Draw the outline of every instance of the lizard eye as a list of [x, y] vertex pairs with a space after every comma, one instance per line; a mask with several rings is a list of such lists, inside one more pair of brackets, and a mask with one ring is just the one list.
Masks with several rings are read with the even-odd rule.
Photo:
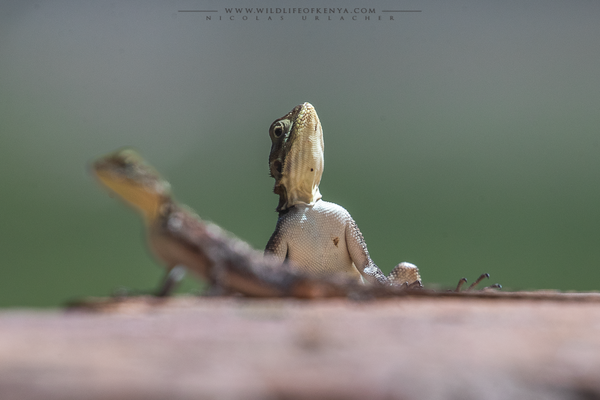
[[279, 137], [281, 136], [283, 132], [283, 128], [279, 125], [275, 127], [273, 131], [275, 137]]
[[288, 131], [290, 125], [289, 121], [285, 120], [279, 120], [281, 121], [277, 121], [272, 125], [271, 130], [272, 136], [277, 139], [281, 137], [282, 135]]
[[121, 159], [117, 161], [117, 162], [119, 166], [120, 167], [127, 170], [130, 169], [133, 165], [133, 164], [130, 159], [126, 158], [125, 159]]

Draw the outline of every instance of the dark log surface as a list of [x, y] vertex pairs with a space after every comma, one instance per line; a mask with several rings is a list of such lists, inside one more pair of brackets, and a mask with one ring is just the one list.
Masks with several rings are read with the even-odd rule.
[[600, 399], [600, 303], [598, 295], [537, 295], [518, 299], [501, 297], [436, 297], [414, 296], [360, 302], [341, 299], [309, 301], [283, 299], [265, 300], [222, 298], [180, 297], [162, 300], [142, 298], [90, 302], [87, 307], [66, 311], [5, 310], [0, 313], [0, 400], [25, 399], [128, 399], [452, 399]]

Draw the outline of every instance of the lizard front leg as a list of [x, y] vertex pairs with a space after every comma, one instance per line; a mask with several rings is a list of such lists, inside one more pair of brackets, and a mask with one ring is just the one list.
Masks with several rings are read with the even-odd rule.
[[371, 259], [367, 249], [366, 243], [362, 234], [354, 220], [348, 215], [347, 233], [346, 238], [349, 253], [354, 264], [364, 277], [371, 283], [377, 282], [381, 284], [398, 286], [405, 285], [410, 288], [417, 288], [422, 287], [421, 280], [417, 267], [413, 264], [405, 262], [398, 264], [387, 277], [383, 273]]
[[167, 272], [155, 296], [162, 297], [169, 296], [185, 276], [187, 272], [187, 268], [183, 265], [176, 265]]

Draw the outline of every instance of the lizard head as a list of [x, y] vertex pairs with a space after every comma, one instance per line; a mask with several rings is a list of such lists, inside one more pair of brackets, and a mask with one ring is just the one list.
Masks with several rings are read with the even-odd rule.
[[147, 221], [152, 221], [158, 214], [162, 205], [171, 200], [169, 183], [163, 180], [155, 169], [146, 163], [140, 155], [131, 149], [122, 149], [100, 158], [93, 163], [92, 170], [101, 183], [115, 193], [132, 206], [142, 212]]
[[274, 121], [269, 129], [269, 133], [272, 143], [269, 159], [270, 174], [275, 180], [274, 192], [281, 197], [276, 211], [283, 211], [297, 204], [302, 203], [312, 205], [322, 197], [319, 191], [319, 186], [324, 166], [324, 148], [322, 127], [314, 107], [308, 102], [297, 106], [286, 115]]

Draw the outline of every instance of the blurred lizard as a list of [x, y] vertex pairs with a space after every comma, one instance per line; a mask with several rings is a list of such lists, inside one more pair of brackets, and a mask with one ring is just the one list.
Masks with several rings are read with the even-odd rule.
[[270, 174], [275, 180], [274, 192], [280, 196], [277, 209], [279, 216], [275, 230], [266, 247], [265, 253], [274, 255], [281, 261], [290, 260], [303, 271], [315, 276], [325, 277], [337, 274], [348, 276], [359, 282], [364, 282], [421, 287], [421, 280], [418, 269], [415, 265], [405, 262], [398, 264], [387, 278], [371, 259], [364, 239], [356, 223], [344, 208], [336, 204], [322, 200], [319, 186], [324, 166], [324, 148], [322, 127], [314, 107], [308, 103], [303, 103], [272, 123], [269, 132], [272, 143], [269, 159]]

